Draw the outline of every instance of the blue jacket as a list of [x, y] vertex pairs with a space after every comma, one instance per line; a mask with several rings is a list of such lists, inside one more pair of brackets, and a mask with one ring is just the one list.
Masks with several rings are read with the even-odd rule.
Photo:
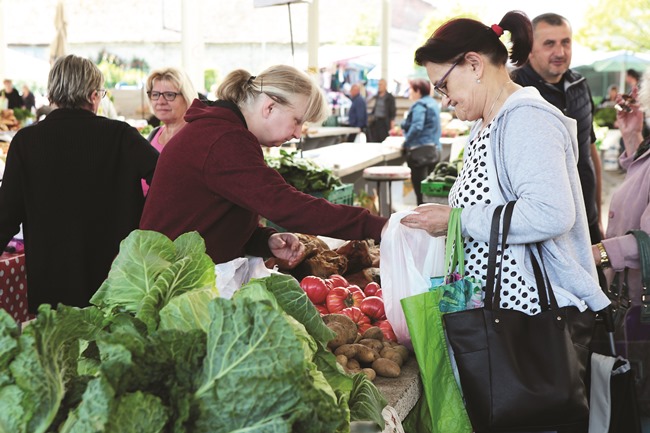
[[406, 118], [401, 125], [405, 138], [404, 145], [404, 149], [421, 147], [423, 145], [430, 145], [435, 144], [441, 151], [440, 136], [441, 138], [440, 109], [439, 105], [432, 97], [427, 95], [415, 102], [411, 107]]
[[349, 126], [364, 128], [367, 127], [368, 122], [367, 107], [365, 99], [359, 94], [351, 99], [352, 103], [348, 113], [348, 122]]

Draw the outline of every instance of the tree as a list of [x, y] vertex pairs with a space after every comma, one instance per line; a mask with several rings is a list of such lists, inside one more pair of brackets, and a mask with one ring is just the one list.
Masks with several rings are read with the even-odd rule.
[[471, 18], [480, 21], [479, 17], [476, 13], [476, 11], [471, 11], [465, 10], [460, 6], [454, 6], [448, 14], [441, 14], [440, 11], [435, 11], [423, 19], [420, 25], [420, 35], [417, 47], [423, 45], [429, 37], [433, 34], [436, 29], [449, 20], [456, 18]]
[[627, 50], [635, 52], [644, 52], [650, 50], [650, 28], [647, 24], [650, 20], [650, 0], [599, 0], [597, 5], [589, 7], [585, 16], [585, 25], [575, 33], [576, 41], [590, 48], [598, 50]]

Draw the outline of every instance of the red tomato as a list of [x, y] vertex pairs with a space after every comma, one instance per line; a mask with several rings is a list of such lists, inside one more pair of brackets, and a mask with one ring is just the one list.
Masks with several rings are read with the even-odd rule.
[[327, 309], [326, 305], [321, 304], [319, 305], [315, 305], [316, 308], [319, 312], [321, 316], [324, 315], [330, 314], [328, 309]]
[[329, 293], [329, 289], [325, 283], [323, 279], [315, 276], [305, 276], [300, 283], [301, 288], [303, 289], [313, 304], [323, 304], [326, 300], [327, 294]]
[[375, 322], [374, 326], [378, 326], [382, 331], [385, 339], [390, 341], [397, 342], [398, 342], [397, 338], [393, 330], [391, 325], [388, 320], [383, 320]]
[[366, 296], [376, 296], [377, 291], [381, 289], [381, 288], [379, 284], [375, 282], [370, 282], [365, 286], [364, 291]]
[[365, 333], [369, 328], [373, 326], [371, 323], [365, 324], [365, 323], [363, 324], [358, 325], [358, 332], [361, 334]]
[[378, 289], [374, 296], [377, 296], [383, 299], [383, 289], [380, 288], [379, 291]]
[[358, 326], [360, 333], [363, 326], [366, 329], [371, 326], [370, 318], [364, 314], [362, 312], [358, 307], [349, 307], [340, 311], [340, 314], [343, 314], [349, 317]]
[[379, 297], [375, 296], [367, 296], [361, 303], [360, 307], [361, 311], [369, 317], [374, 320], [385, 320], [386, 318], [384, 304], [383, 300]]
[[342, 276], [337, 274], [332, 274], [329, 279], [331, 281], [333, 289], [335, 287], [348, 287], [349, 285], [348, 281]]
[[360, 307], [360, 306], [362, 302], [364, 298], [365, 300], [365, 295], [359, 286], [355, 285], [351, 285], [347, 287], [351, 294], [353, 300], [353, 304], [352, 306], [356, 307]]
[[328, 309], [330, 313], [339, 313], [345, 308], [353, 306], [353, 301], [352, 296], [349, 290], [345, 287], [336, 287], [330, 290], [326, 298], [326, 304]]

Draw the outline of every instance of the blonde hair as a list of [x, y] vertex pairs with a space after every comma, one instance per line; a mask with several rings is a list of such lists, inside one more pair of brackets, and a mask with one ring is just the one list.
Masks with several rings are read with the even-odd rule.
[[217, 98], [232, 102], [241, 108], [252, 103], [260, 94], [265, 94], [279, 104], [288, 106], [292, 106], [291, 100], [295, 95], [306, 96], [308, 100], [304, 121], [319, 122], [328, 117], [330, 111], [322, 92], [316, 83], [306, 74], [293, 67], [286, 65], [276, 65], [268, 68], [255, 77], [243, 69], [234, 70], [228, 74], [216, 92]]
[[164, 80], [168, 81], [178, 88], [186, 102], [188, 107], [192, 104], [193, 100], [199, 96], [188, 76], [182, 71], [173, 67], [167, 67], [154, 70], [150, 73], [146, 81], [146, 91], [151, 93], [155, 79], [156, 80]]
[[74, 109], [83, 108], [87, 108], [92, 105], [91, 95], [95, 91], [102, 90], [104, 83], [104, 78], [100, 70], [91, 60], [73, 55], [68, 55], [57, 60], [49, 72], [48, 83], [48, 98], [50, 102], [60, 108], [70, 108]]

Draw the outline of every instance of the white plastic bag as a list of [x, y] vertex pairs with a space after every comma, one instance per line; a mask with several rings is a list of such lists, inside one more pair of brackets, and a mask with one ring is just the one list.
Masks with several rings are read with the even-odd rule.
[[391, 215], [387, 228], [382, 238], [380, 246], [380, 275], [386, 315], [400, 343], [411, 346], [406, 320], [400, 302], [402, 298], [423, 293], [429, 290], [431, 285], [430, 278], [445, 274], [445, 236], [433, 237], [423, 230], [409, 228], [400, 223], [401, 219], [415, 212], [411, 211], [401, 211]]
[[216, 286], [220, 297], [230, 299], [236, 290], [254, 278], [262, 278], [271, 275], [272, 271], [265, 266], [261, 257], [242, 257], [234, 259], [228, 262], [215, 265], [216, 281]]

